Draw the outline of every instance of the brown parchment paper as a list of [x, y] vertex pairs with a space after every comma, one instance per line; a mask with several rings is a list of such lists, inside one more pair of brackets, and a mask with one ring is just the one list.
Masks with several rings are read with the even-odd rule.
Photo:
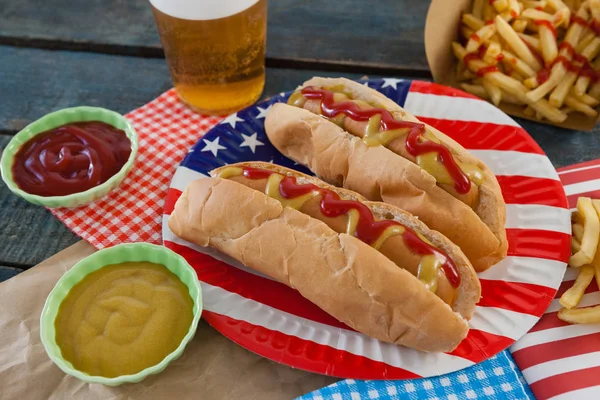
[[291, 399], [335, 382], [334, 378], [309, 373], [275, 363], [254, 354], [233, 343], [202, 321], [199, 325], [195, 336], [180, 358], [171, 364], [160, 374], [148, 377], [140, 383], [109, 387], [97, 384], [88, 384], [65, 374], [53, 364], [46, 354], [39, 336], [39, 319], [46, 298], [60, 277], [79, 260], [95, 251], [91, 245], [81, 241], [29, 270], [0, 284], [0, 400], [70, 399], [197, 399]]
[[[438, 83], [460, 89], [456, 77], [456, 67], [458, 60], [454, 57], [451, 47], [451, 43], [457, 40], [460, 21], [462, 13], [472, 11], [472, 0], [432, 0], [427, 16], [424, 36], [426, 56], [434, 80]], [[546, 120], [539, 121], [524, 114], [522, 107], [504, 103], [500, 103], [499, 108], [507, 114], [521, 118], [570, 129], [591, 131], [600, 120], [600, 116], [596, 118], [588, 117], [580, 113], [571, 113], [563, 123], [555, 124]]]

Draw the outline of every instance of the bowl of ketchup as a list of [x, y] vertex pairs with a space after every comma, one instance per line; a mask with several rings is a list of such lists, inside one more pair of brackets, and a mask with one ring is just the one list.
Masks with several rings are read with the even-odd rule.
[[0, 164], [2, 178], [10, 190], [32, 203], [52, 208], [63, 207], [75, 207], [92, 202], [106, 195], [120, 185], [133, 166], [138, 147], [137, 133], [129, 121], [118, 113], [102, 108], [82, 106], [60, 110], [49, 114], [32, 123], [15, 135], [4, 150]]

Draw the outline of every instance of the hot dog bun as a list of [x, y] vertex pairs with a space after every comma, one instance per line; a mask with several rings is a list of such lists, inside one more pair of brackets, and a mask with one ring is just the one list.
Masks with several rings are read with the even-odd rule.
[[[441, 232], [461, 247], [477, 271], [483, 271], [496, 263], [506, 256], [508, 246], [505, 229], [505, 205], [497, 179], [486, 165], [453, 140], [425, 123], [426, 132], [433, 135], [464, 163], [475, 165], [483, 172], [482, 182], [476, 187], [476, 201], [470, 207], [438, 185], [435, 178], [415, 163], [394, 152], [402, 141], [398, 139], [385, 146], [368, 146], [359, 138], [321, 116], [304, 109], [284, 104], [274, 104], [265, 121], [265, 129], [272, 144], [286, 156], [309, 167], [315, 174], [327, 182], [353, 190], [372, 200], [386, 202], [404, 209], [417, 216], [430, 227]], [[423, 123], [381, 93], [346, 79], [313, 78], [305, 83], [304, 87], [331, 87], [340, 86], [355, 99], [364, 101], [389, 110], [395, 119]]]
[[[461, 250], [442, 235], [431, 230], [411, 215], [390, 205], [371, 202], [364, 202], [377, 216], [390, 217], [420, 234], [445, 253], [456, 264], [461, 280], [458, 296], [453, 309], [425, 287], [415, 276], [398, 266], [379, 251], [353, 236], [335, 231], [325, 223], [293, 208], [285, 207], [277, 200], [241, 183], [228, 179], [212, 177], [191, 182], [178, 201], [169, 219], [169, 227], [177, 236], [201, 246], [211, 246], [252, 268], [297, 290], [305, 297], [336, 318], [356, 330], [380, 340], [429, 352], [452, 351], [468, 333], [467, 323], [480, 296], [480, 286], [474, 271]], [[266, 163], [243, 163], [251, 168], [265, 168], [283, 174], [296, 177], [298, 184], [311, 183], [323, 189], [335, 190], [341, 198], [362, 201], [361, 196], [349, 191], [332, 187], [314, 178]]]

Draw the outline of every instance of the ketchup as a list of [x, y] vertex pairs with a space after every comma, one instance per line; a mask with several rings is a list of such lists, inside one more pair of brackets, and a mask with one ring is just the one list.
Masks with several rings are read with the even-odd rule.
[[480, 77], [483, 77], [485, 74], [499, 71], [498, 67], [494, 66], [487, 66], [481, 68], [476, 71], [476, 75]]
[[549, 79], [550, 73], [548, 69], [541, 69], [537, 74], [536, 79], [539, 85], [541, 85], [547, 81]]
[[558, 63], [562, 63], [565, 68], [569, 71], [571, 72], [578, 73], [580, 68], [576, 66], [569, 60], [564, 56], [559, 56], [553, 61], [552, 66], [553, 66]]
[[324, 115], [330, 118], [334, 118], [339, 114], [344, 114], [348, 117], [356, 121], [368, 121], [373, 115], [381, 114], [381, 127], [382, 131], [398, 129], [410, 129], [406, 141], [406, 149], [414, 157], [431, 152], [437, 152], [439, 161], [442, 163], [454, 181], [454, 186], [458, 193], [462, 194], [469, 193], [471, 186], [471, 182], [467, 176], [460, 168], [449, 149], [445, 146], [431, 141], [424, 140], [425, 127], [423, 124], [406, 121], [396, 120], [388, 110], [382, 108], [362, 109], [355, 103], [351, 101], [347, 101], [335, 103], [334, 100], [333, 92], [306, 86], [302, 91], [303, 96], [309, 99], [321, 99], [321, 110]]
[[589, 26], [597, 35], [600, 35], [600, 23], [598, 20], [594, 19], [593, 19]]
[[579, 75], [582, 76], [590, 78], [590, 80], [594, 82], [598, 80], [598, 75], [597, 71], [594, 70], [587, 60], [586, 61], [582, 66], [579, 72]]
[[479, 42], [481, 40], [479, 36], [478, 37], [477, 33], [473, 33], [471, 36], [471, 39], [477, 42]]
[[119, 171], [127, 161], [131, 152], [131, 143], [123, 131], [103, 122], [93, 121], [66, 124], [35, 136], [24, 144], [16, 153], [12, 171], [14, 180], [18, 187], [28, 193], [43, 196], [62, 196], [82, 192], [105, 182]]
[[568, 52], [572, 57], [575, 52], [575, 50], [574, 48], [570, 43], [566, 42], [562, 42], [559, 47], [559, 51], [562, 50], [564, 50]]
[[[391, 226], [401, 226], [405, 230], [402, 234], [405, 245], [415, 254], [423, 256], [428, 255], [439, 255], [444, 261], [442, 268], [450, 283], [455, 289], [460, 283], [460, 277], [453, 261], [438, 249], [422, 240], [413, 230], [393, 220], [384, 220], [376, 221], [370, 209], [361, 202], [353, 200], [342, 200], [336, 192], [319, 187], [313, 184], [298, 184], [295, 177], [285, 176], [279, 186], [279, 192], [284, 199], [293, 199], [317, 190], [321, 195], [320, 210], [325, 216], [333, 218], [347, 214], [351, 210], [356, 210], [359, 215], [355, 236], [362, 241], [370, 245], [376, 242], [386, 229]], [[277, 172], [247, 167], [243, 167], [243, 175], [249, 179], [257, 180], [264, 179]]]
[[555, 28], [553, 24], [549, 21], [545, 20], [534, 20], [534, 24], [540, 26], [544, 26], [548, 28], [552, 33], [555, 38], [557, 37], [557, 33]]
[[472, 52], [465, 55], [463, 59], [463, 63], [468, 67], [468, 63], [471, 61], [475, 60], [479, 60], [483, 58], [487, 50], [487, 46], [483, 45], [481, 45], [478, 49], [477, 51]]
[[571, 16], [570, 22], [573, 23], [578, 24], [584, 27], [587, 27], [588, 25], [587, 21], [583, 18], [578, 16]]

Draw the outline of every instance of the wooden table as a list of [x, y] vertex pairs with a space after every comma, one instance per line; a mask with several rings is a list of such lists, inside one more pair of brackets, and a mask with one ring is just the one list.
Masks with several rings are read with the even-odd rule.
[[[0, 0], [0, 147], [6, 145], [12, 136], [27, 124], [49, 112], [63, 108], [81, 105], [99, 106], [125, 113], [150, 101], [172, 86], [148, 0], [92, 0], [75, 2], [66, 0]], [[270, 0], [268, 21], [267, 78], [265, 96], [293, 88], [309, 77], [317, 75], [359, 77], [363, 75], [430, 79], [423, 43], [424, 23], [429, 2], [418, 0], [347, 0], [340, 2], [321, 0]], [[0, 182], [0, 282], [27, 269], [79, 240], [44, 208], [30, 204], [10, 192], [4, 184]], [[540, 144], [557, 167], [600, 157], [600, 139], [596, 133], [574, 132], [526, 121], [519, 121]]]

